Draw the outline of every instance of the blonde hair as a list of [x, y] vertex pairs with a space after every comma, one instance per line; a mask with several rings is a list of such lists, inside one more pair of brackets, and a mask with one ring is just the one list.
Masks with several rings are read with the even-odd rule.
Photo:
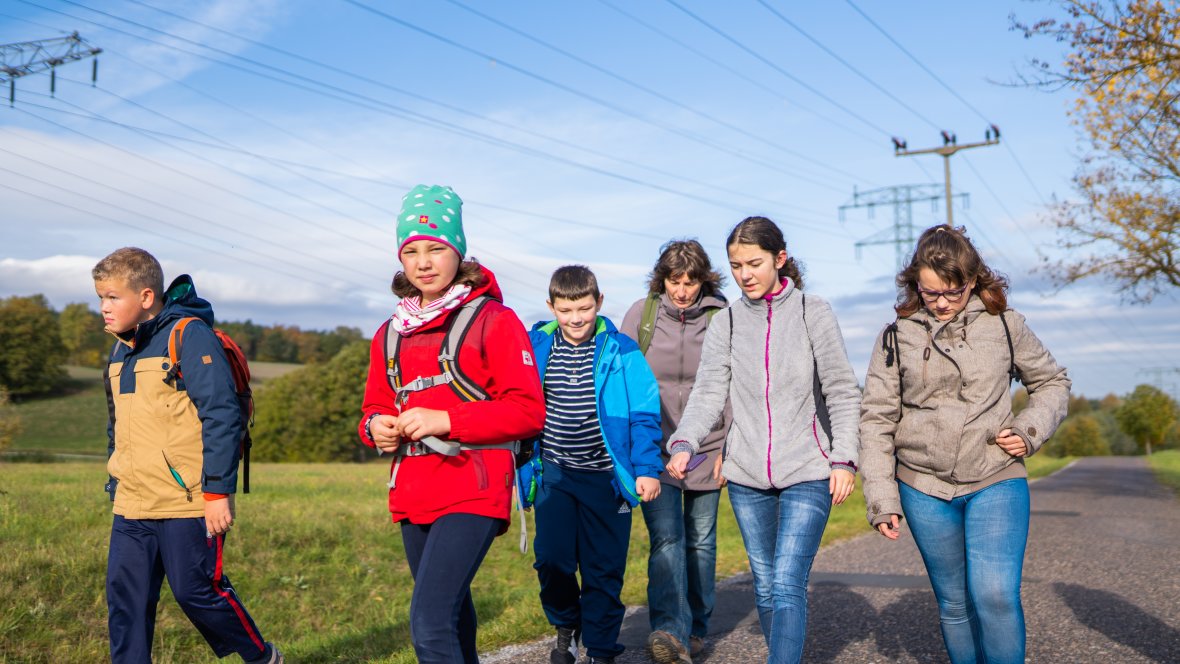
[[122, 280], [126, 286], [134, 290], [150, 289], [159, 296], [163, 294], [164, 286], [163, 270], [157, 259], [145, 250], [134, 247], [125, 247], [116, 250], [98, 262], [92, 270], [92, 278], [96, 281]]

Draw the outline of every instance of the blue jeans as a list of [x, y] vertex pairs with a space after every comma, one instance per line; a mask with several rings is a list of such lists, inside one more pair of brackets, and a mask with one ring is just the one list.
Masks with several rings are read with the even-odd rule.
[[720, 490], [699, 491], [682, 489], [662, 483], [660, 495], [654, 501], [642, 503], [643, 514], [650, 538], [647, 590], [651, 630], [668, 631], [687, 647], [689, 636], [705, 637], [714, 603], [716, 555], [716, 525]]
[[479, 662], [476, 646], [477, 618], [469, 587], [503, 522], [496, 518], [464, 513], [452, 513], [441, 516], [431, 524], [413, 524], [406, 521], [401, 522], [401, 533], [408, 563], [414, 580], [414, 588], [410, 604], [410, 620], [411, 638], [418, 662], [425, 664], [450, 664]]
[[901, 504], [916, 544], [922, 556], [938, 602], [941, 629], [952, 664], [998, 663], [1019, 663], [1025, 660], [1025, 626], [1020, 596], [1021, 574], [1030, 518], [1030, 499], [1026, 479], [1010, 479], [948, 501], [930, 496], [899, 482]]
[[730, 500], [743, 538], [753, 576], [756, 601], [761, 627], [769, 649], [768, 663], [796, 663], [801, 660], [807, 621], [807, 586], [810, 570], [829, 516], [831, 505], [828, 479], [799, 483], [786, 488], [765, 490], [729, 483]]

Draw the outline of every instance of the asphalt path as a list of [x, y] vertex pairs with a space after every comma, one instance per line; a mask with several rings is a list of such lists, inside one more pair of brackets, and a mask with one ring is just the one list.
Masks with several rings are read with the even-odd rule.
[[[1058, 473], [1031, 483], [1032, 515], [1022, 586], [1028, 636], [1028, 661], [1040, 663], [1180, 663], [1180, 502], [1171, 490], [1158, 484], [1142, 457], [1084, 458]], [[907, 530], [895, 543], [872, 532], [825, 548], [818, 554], [810, 580], [808, 633], [804, 659], [806, 663], [947, 662], [938, 626], [937, 606], [918, 553]], [[695, 658], [696, 664], [765, 661], [766, 650], [754, 607], [750, 576], [742, 574], [719, 583], [707, 649]], [[616, 660], [620, 664], [650, 663], [644, 646], [649, 629], [647, 609], [635, 606], [628, 611], [620, 639], [628, 650]], [[482, 655], [483, 664], [547, 662], [551, 638]]]

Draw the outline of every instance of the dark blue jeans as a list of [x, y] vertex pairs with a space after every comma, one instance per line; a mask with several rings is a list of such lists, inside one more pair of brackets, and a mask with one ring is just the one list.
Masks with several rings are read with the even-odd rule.
[[720, 490], [702, 491], [682, 490], [675, 486], [662, 483], [660, 495], [654, 500], [641, 505], [650, 540], [647, 595], [651, 630], [668, 631], [687, 647], [689, 636], [705, 637], [714, 604], [716, 556], [716, 525]]
[[768, 664], [797, 663], [801, 660], [807, 623], [807, 588], [809, 573], [830, 513], [831, 499], [828, 479], [795, 484], [784, 489], [765, 490], [729, 483], [729, 495], [744, 542], [754, 580], [755, 596], [761, 627], [769, 649]]
[[477, 619], [469, 587], [503, 521], [494, 518], [469, 514], [446, 514], [430, 524], [417, 525], [402, 521], [401, 532], [408, 563], [415, 582], [410, 607], [411, 638], [419, 663], [424, 664], [477, 663], [476, 637]]
[[163, 578], [167, 578], [174, 597], [190, 621], [194, 624], [219, 658], [237, 652], [247, 663], [270, 656], [269, 649], [221, 568], [225, 535], [207, 539], [204, 517], [134, 520], [115, 515], [110, 536], [106, 588], [111, 659], [114, 664], [150, 664], [156, 614]]
[[578, 471], [544, 461], [541, 484], [535, 501], [536, 531], [534, 546], [542, 606], [550, 623], [558, 627], [581, 628], [582, 641], [591, 657], [613, 657], [625, 650], [617, 641], [626, 610], [620, 596], [624, 580], [632, 517], [631, 508], [615, 491], [612, 472]]
[[938, 603], [941, 629], [950, 659], [955, 664], [993, 663], [997, 664], [1020, 663], [1025, 659], [1025, 627], [1020, 595], [1021, 575], [1030, 517], [1030, 501], [1027, 480], [1010, 479], [949, 501], [930, 496], [899, 482], [901, 504], [916, 544], [922, 556]]

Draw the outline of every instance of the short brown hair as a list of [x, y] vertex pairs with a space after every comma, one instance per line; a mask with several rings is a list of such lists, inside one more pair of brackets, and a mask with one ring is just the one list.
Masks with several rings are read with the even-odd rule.
[[589, 295], [598, 300], [601, 295], [595, 275], [586, 265], [567, 265], [557, 268], [553, 273], [549, 286], [549, 301], [554, 304], [557, 299], [576, 300]]
[[[726, 244], [727, 248], [735, 244], [747, 244], [757, 246], [761, 249], [768, 252], [773, 256], [786, 249], [785, 239], [781, 230], [773, 221], [765, 217], [753, 216], [745, 219], [735, 226], [729, 235]], [[789, 277], [798, 291], [803, 289], [802, 269], [797, 261], [793, 256], [788, 254], [783, 266], [778, 269], [778, 277]]]
[[665, 280], [684, 274], [701, 284], [702, 294], [712, 296], [720, 291], [723, 278], [721, 274], [713, 269], [709, 258], [703, 246], [695, 239], [669, 241], [661, 247], [660, 255], [649, 278], [649, 293], [663, 294], [666, 289]]
[[[469, 285], [474, 289], [486, 283], [486, 277], [477, 259], [472, 257], [461, 261], [455, 277], [450, 285], [461, 284]], [[421, 297], [421, 291], [413, 285], [403, 271], [399, 271], [394, 275], [391, 285], [392, 292], [400, 298]]]
[[163, 296], [164, 285], [163, 270], [157, 259], [147, 251], [134, 247], [125, 247], [116, 250], [98, 262], [92, 270], [92, 278], [96, 281], [107, 281], [113, 279], [120, 279], [132, 290], [150, 289], [158, 296]]
[[964, 227], [955, 227], [941, 223], [922, 232], [909, 265], [896, 276], [896, 284], [901, 291], [895, 310], [899, 317], [908, 317], [918, 311], [923, 305], [917, 286], [919, 274], [922, 269], [930, 269], [944, 282], [961, 286], [976, 280], [971, 293], [979, 296], [990, 314], [999, 314], [1007, 308], [1006, 294], [1008, 287], [1008, 279], [987, 266], [967, 235]]

